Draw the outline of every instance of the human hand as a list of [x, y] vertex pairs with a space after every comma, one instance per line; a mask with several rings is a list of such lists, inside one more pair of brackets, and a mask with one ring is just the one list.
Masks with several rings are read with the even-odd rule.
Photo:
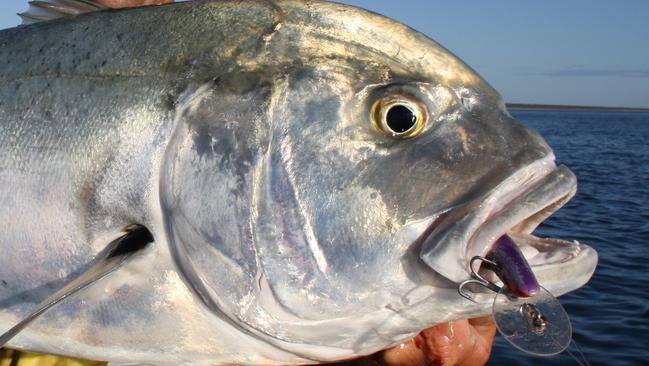
[[459, 320], [437, 325], [422, 331], [412, 340], [395, 347], [370, 356], [335, 365], [338, 366], [424, 366], [433, 365], [456, 366], [483, 366], [489, 359], [496, 331], [494, 319], [490, 316], [478, 318]]
[[383, 352], [383, 362], [389, 366], [404, 366], [437, 365], [451, 366], [455, 365], [472, 366], [483, 366], [489, 359], [496, 331], [494, 319], [489, 316], [479, 318], [459, 320], [437, 325], [424, 330], [411, 341]]

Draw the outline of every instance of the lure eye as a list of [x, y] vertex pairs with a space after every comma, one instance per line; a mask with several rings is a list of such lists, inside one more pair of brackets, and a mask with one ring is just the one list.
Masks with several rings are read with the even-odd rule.
[[401, 139], [411, 138], [417, 136], [423, 130], [427, 117], [426, 109], [420, 104], [403, 97], [383, 97], [375, 102], [372, 108], [372, 119], [375, 127], [379, 130], [391, 137]]

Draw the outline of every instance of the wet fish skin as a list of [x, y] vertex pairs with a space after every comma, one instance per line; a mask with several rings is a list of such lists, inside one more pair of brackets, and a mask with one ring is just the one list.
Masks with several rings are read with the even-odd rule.
[[233, 54], [259, 47], [261, 37], [275, 26], [274, 10], [268, 4], [259, 2], [249, 4], [181, 4], [165, 8], [95, 13], [69, 21], [57, 21], [6, 30], [0, 33], [1, 89], [0, 155], [4, 163], [0, 175], [2, 200], [8, 209], [0, 213], [3, 226], [0, 277], [7, 284], [0, 288], [0, 324], [6, 329], [83, 268], [128, 223], [138, 222], [152, 229], [157, 248], [122, 274], [116, 274], [103, 285], [53, 309], [11, 343], [11, 347], [78, 356], [90, 359], [179, 363], [184, 360], [260, 362], [268, 358], [276, 361], [296, 359], [241, 335], [204, 310], [177, 273], [168, 252], [157, 195], [159, 164], [173, 127], [176, 103], [181, 94], [218, 76], [233, 65]]
[[[521, 169], [552, 154], [540, 136], [509, 117], [499, 95], [459, 59], [423, 35], [385, 18], [342, 5], [299, 1], [213, 1], [90, 14], [71, 19], [0, 31], [0, 200], [7, 209], [1, 211], [0, 262], [0, 331], [11, 326], [38, 302], [83, 269], [124, 226], [137, 222], [152, 230], [156, 245], [112, 277], [52, 310], [12, 342], [13, 347], [113, 361], [164, 364], [263, 363], [307, 363], [348, 358], [386, 348], [437, 322], [488, 313], [488, 306], [468, 303], [457, 296], [453, 283], [421, 262], [415, 239], [441, 212], [478, 200]], [[431, 123], [420, 137], [397, 141], [376, 131], [369, 116], [372, 103], [379, 95], [407, 95], [427, 105]]]

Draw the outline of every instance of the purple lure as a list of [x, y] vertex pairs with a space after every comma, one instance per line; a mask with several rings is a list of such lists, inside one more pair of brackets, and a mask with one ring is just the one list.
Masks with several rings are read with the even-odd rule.
[[497, 275], [514, 295], [520, 297], [531, 297], [539, 293], [540, 287], [529, 265], [517, 245], [509, 236], [505, 234], [496, 241], [487, 256], [487, 258], [495, 262], [498, 266]]

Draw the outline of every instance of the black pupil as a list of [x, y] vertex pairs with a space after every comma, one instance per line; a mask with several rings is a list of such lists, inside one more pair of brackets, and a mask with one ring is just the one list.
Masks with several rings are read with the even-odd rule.
[[407, 107], [402, 105], [391, 106], [386, 115], [386, 123], [390, 130], [396, 133], [403, 133], [409, 130], [414, 127], [417, 121], [417, 118], [413, 111]]

